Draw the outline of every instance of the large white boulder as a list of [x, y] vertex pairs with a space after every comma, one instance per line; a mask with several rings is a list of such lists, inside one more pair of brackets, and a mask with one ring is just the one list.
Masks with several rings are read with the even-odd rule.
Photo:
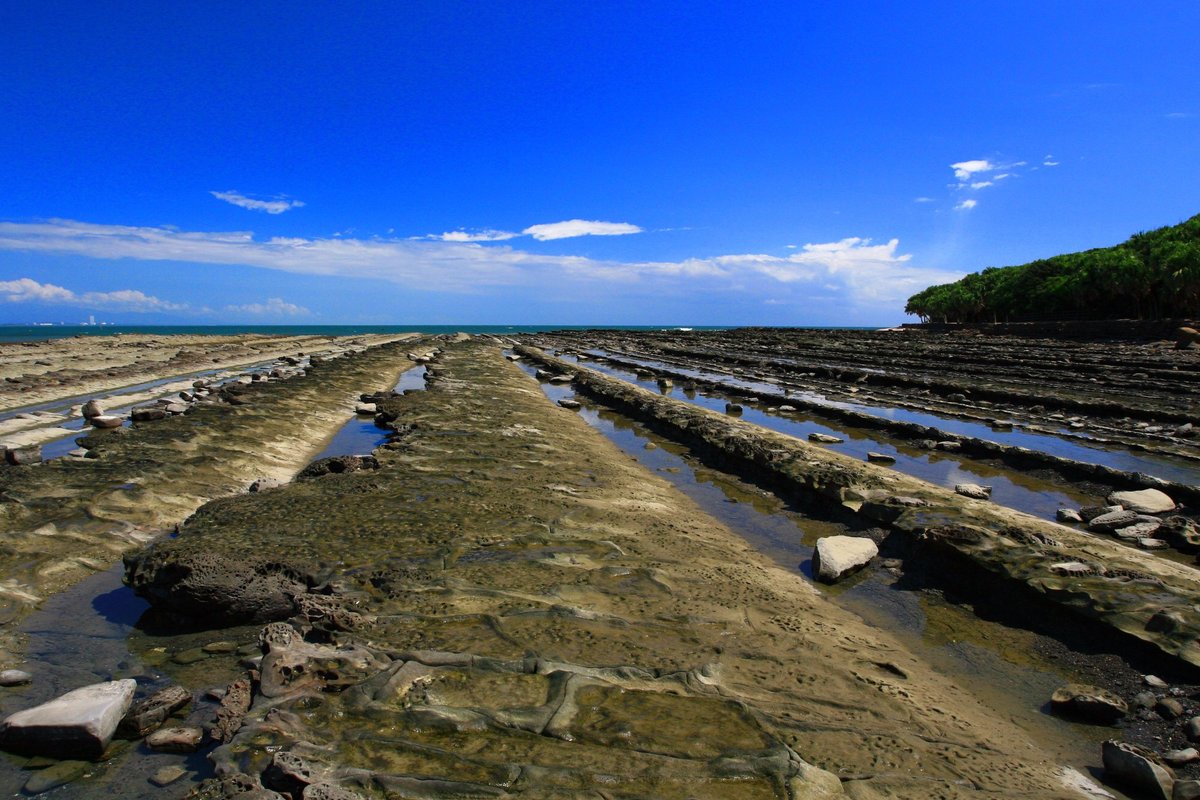
[[868, 564], [878, 553], [878, 548], [874, 542], [866, 538], [838, 535], [818, 539], [813, 558], [813, 568], [817, 580], [828, 583], [833, 583]]
[[80, 687], [44, 704], [16, 712], [0, 723], [0, 746], [14, 752], [55, 757], [96, 758], [103, 754], [123, 716], [130, 707], [136, 688], [136, 680], [125, 679]]
[[1169, 512], [1175, 510], [1175, 502], [1165, 493], [1157, 489], [1149, 488], [1144, 490], [1132, 491], [1121, 491], [1110, 494], [1107, 499], [1111, 505], [1121, 505], [1124, 509], [1143, 514], [1157, 514]]

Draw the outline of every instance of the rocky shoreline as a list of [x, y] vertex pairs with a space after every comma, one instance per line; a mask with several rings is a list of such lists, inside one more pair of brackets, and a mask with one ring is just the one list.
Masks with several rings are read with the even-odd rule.
[[[125, 724], [94, 764], [73, 777], [72, 789], [97, 795], [225, 798], [540, 797], [1101, 797], [1103, 791], [1083, 775], [1046, 760], [1025, 729], [977, 699], [969, 685], [939, 674], [887, 631], [867, 624], [793, 571], [781, 568], [587, 426], [574, 399], [553, 403], [511, 359], [537, 359], [549, 378], [687, 445], [713, 466], [768, 485], [798, 509], [845, 532], [824, 538], [813, 569], [835, 581], [883, 566], [905, 579], [951, 566], [966, 585], [1013, 585], [1013, 605], [1067, 624], [1072, 618], [1130, 642], [1118, 655], [1092, 656], [1045, 628], [1046, 655], [1100, 686], [1078, 689], [1057, 704], [1081, 719], [1105, 690], [1124, 706], [1102, 760], [1116, 788], [1145, 778], [1178, 793], [1192, 791], [1191, 719], [1200, 709], [1196, 675], [1200, 584], [1193, 566], [900, 475], [876, 460], [861, 462], [542, 353], [483, 336], [359, 344], [295, 377], [241, 383], [209, 406], [89, 437], [100, 458], [0, 470], [9, 543], [30, 535], [44, 516], [74, 545], [43, 563], [80, 565], [78, 542], [94, 534], [96, 566], [126, 550], [126, 582], [154, 606], [129, 645], [138, 658], [177, 683], [114, 683]], [[326, 430], [358, 405], [387, 431], [387, 442], [368, 455], [328, 459], [305, 468], [286, 455], [312, 451], [321, 439], [295, 416], [328, 407]], [[202, 783], [180, 761], [143, 787], [128, 785], [131, 739], [138, 753], [205, 752], [215, 775]], [[1, 578], [33, 596], [70, 585], [75, 567], [21, 571], [15, 559]], [[415, 362], [426, 366], [426, 389], [401, 395], [382, 389]], [[137, 536], [113, 537], [114, 524], [149, 532], [174, 522], [179, 530], [143, 549]], [[769, 352], [773, 334], [749, 332], [744, 341], [723, 333], [723, 346]], [[25, 767], [47, 787], [61, 768], [36, 756]], [[594, 345], [572, 332], [570, 351], [617, 350], [611, 338]], [[8, 749], [27, 750], [12, 716], [0, 736]], [[642, 355], [663, 344], [619, 334]], [[113, 484], [133, 479], [141, 494], [132, 502]], [[1182, 456], [1192, 443], [1176, 436], [1165, 450]], [[822, 347], [852, 347], [834, 331]], [[562, 346], [554, 336], [528, 341]]]

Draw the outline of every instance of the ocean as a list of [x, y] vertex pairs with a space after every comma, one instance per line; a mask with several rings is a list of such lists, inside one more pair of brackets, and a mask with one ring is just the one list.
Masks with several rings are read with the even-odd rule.
[[696, 326], [689, 328], [674, 326], [539, 325], [248, 325], [180, 326], [158, 325], [0, 325], [0, 343], [86, 336], [110, 336], [124, 334], [163, 335], [185, 334], [192, 335], [225, 335], [244, 334], [281, 335], [321, 335], [338, 336], [401, 333], [451, 334], [461, 332], [475, 334], [504, 334], [533, 333], [556, 330], [610, 329], [615, 330], [724, 330], [731, 326]]

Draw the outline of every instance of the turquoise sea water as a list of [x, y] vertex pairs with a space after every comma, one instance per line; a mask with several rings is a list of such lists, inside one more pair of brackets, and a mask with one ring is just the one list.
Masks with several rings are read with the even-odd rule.
[[[532, 333], [555, 330], [613, 329], [628, 330], [679, 330], [677, 326], [534, 325], [328, 325], [324, 326], [302, 325], [142, 326], [113, 325], [0, 325], [0, 342], [24, 341], [82, 336], [107, 336], [123, 334], [165, 335], [178, 334], [203, 335], [227, 335], [248, 333], [270, 335], [351, 335], [419, 332], [429, 334], [477, 333], [500, 334]], [[695, 330], [721, 330], [730, 326], [694, 326]]]

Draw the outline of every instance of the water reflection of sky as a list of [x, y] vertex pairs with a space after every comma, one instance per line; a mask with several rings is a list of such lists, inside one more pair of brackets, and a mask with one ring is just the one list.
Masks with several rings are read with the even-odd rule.
[[[1145, 473], [1167, 480], [1190, 484], [1200, 482], [1200, 466], [1166, 456], [1134, 453], [1126, 450], [1106, 448], [1048, 434], [1033, 433], [1019, 429], [999, 432], [988, 425], [931, 413], [892, 407], [883, 407], [833, 400], [813, 392], [795, 392], [792, 397], [819, 405], [856, 411], [896, 421], [908, 422], [936, 428], [947, 432], [1029, 449], [1082, 462], [1099, 464], [1120, 470]], [[623, 360], [644, 365], [649, 369], [660, 368], [702, 379], [719, 382], [752, 392], [780, 394], [782, 390], [777, 385], [750, 380], [727, 374], [673, 366], [650, 360], [622, 356]], [[633, 373], [604, 364], [588, 362], [589, 366], [627, 380], [631, 379]], [[603, 351], [587, 351], [594, 356], [604, 356]]]

